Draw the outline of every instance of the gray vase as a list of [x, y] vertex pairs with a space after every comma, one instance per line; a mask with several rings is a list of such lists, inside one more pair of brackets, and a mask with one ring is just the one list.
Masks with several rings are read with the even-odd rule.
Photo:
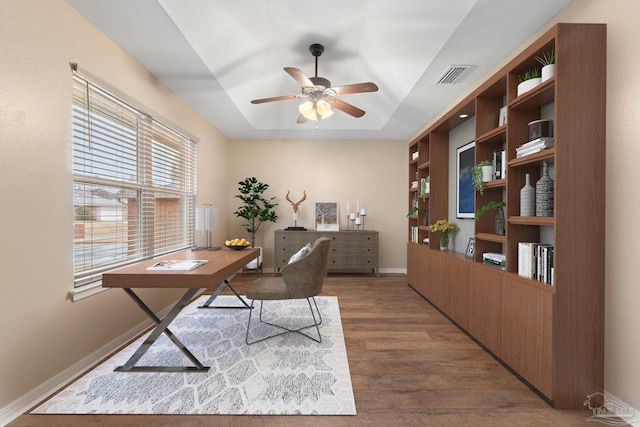
[[543, 168], [542, 177], [536, 183], [536, 216], [545, 217], [552, 217], [554, 214], [554, 182], [549, 176], [547, 162], [543, 162]]
[[530, 174], [526, 174], [526, 181], [525, 186], [521, 189], [520, 194], [520, 216], [535, 216], [535, 190], [530, 183]]

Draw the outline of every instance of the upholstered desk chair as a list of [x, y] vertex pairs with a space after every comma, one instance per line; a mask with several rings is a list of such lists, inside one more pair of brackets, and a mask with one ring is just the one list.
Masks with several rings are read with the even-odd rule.
[[[314, 297], [321, 293], [323, 282], [326, 272], [328, 255], [331, 239], [322, 236], [314, 242], [308, 254], [300, 259], [290, 263], [281, 269], [281, 277], [269, 277], [257, 279], [249, 288], [246, 293], [247, 298], [252, 300], [247, 327], [246, 344], [253, 344], [277, 336], [292, 332], [301, 334], [317, 342], [322, 342], [319, 326], [322, 322], [322, 318]], [[296, 329], [292, 329], [263, 320], [263, 301], [268, 300], [293, 300], [295, 299], [306, 299], [313, 319], [313, 323]], [[255, 299], [260, 301], [260, 313], [259, 317], [261, 322], [281, 329], [284, 331], [249, 342], [249, 333]], [[317, 333], [318, 339], [301, 331], [315, 326]], [[310, 301], [314, 301], [315, 313]]]

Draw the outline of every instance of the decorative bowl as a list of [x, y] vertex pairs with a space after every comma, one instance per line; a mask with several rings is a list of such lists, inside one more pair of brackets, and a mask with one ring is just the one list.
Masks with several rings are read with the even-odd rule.
[[224, 245], [228, 248], [235, 250], [242, 250], [250, 246], [236, 245]]

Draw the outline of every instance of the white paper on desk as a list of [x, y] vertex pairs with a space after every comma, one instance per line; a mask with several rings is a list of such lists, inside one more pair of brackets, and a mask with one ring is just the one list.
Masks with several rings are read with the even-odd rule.
[[163, 270], [186, 271], [194, 269], [200, 266], [209, 262], [208, 260], [168, 260], [159, 262], [147, 268], [146, 270]]

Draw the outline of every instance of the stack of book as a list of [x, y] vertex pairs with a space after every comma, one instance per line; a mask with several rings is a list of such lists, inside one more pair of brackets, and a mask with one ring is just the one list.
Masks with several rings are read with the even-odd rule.
[[520, 276], [539, 281], [548, 284], [553, 285], [554, 270], [553, 261], [553, 245], [525, 242], [520, 242], [518, 245], [518, 273]]
[[483, 254], [483, 263], [490, 266], [502, 269], [503, 271], [505, 268], [506, 260], [506, 256], [501, 253], [494, 253], [488, 252]]
[[516, 157], [518, 158], [522, 157], [542, 151], [545, 149], [550, 148], [554, 146], [554, 139], [551, 137], [540, 137], [532, 140], [522, 145], [516, 149]]
[[418, 235], [418, 227], [416, 226], [411, 226], [411, 242], [416, 243], [418, 243], [419, 240]]
[[494, 172], [494, 176], [496, 180], [501, 179], [506, 179], [506, 150], [500, 150], [502, 151], [497, 151], [493, 153], [493, 159], [492, 163]]

